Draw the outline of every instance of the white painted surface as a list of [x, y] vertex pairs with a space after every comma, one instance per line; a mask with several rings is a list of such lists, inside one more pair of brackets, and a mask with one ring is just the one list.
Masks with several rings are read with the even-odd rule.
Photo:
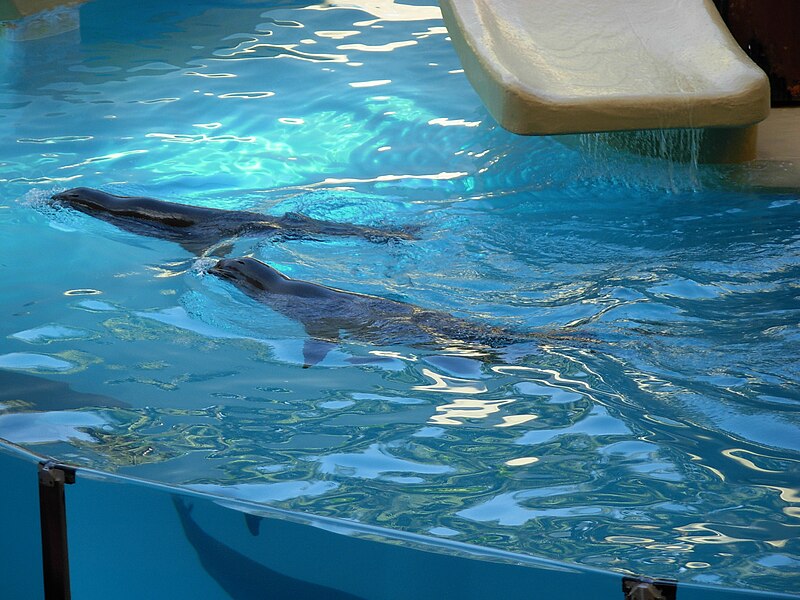
[[445, 21], [469, 79], [496, 120], [507, 129], [522, 134], [548, 134], [679, 127], [739, 127], [755, 124], [769, 113], [769, 85], [765, 74], [747, 57], [730, 34], [710, 0], [440, 0]]

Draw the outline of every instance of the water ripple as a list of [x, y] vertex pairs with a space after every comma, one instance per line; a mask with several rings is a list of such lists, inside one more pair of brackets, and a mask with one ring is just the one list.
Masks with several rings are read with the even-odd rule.
[[95, 138], [92, 136], [51, 136], [53, 137], [39, 138], [21, 138], [16, 141], [19, 143], [46, 144], [68, 143], [73, 142], [88, 141]]

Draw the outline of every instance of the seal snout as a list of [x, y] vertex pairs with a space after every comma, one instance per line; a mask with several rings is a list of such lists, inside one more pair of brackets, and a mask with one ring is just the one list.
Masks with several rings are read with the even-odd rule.
[[237, 262], [241, 263], [243, 261], [238, 261], [235, 259], [221, 259], [214, 265], [208, 269], [208, 273], [212, 274], [223, 279], [233, 279], [236, 271], [235, 264]]
[[226, 260], [225, 259], [217, 261], [214, 265], [207, 269], [207, 272], [211, 273], [218, 276], [222, 276], [226, 269], [224, 269]]
[[52, 200], [60, 201], [62, 202], [76, 200], [79, 195], [72, 190], [66, 190], [66, 191], [55, 194], [51, 196]]
[[56, 201], [68, 203], [75, 203], [87, 198], [89, 190], [83, 187], [79, 187], [66, 190], [55, 194], [51, 196], [51, 199]]

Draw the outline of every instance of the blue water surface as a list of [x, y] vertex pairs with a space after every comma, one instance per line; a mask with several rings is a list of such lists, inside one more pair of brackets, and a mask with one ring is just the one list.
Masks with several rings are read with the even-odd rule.
[[[498, 128], [467, 81], [433, 2], [182, 2], [97, 0], [0, 26], [0, 185], [0, 276], [0, 378], [5, 392], [0, 398], [0, 437], [74, 463], [231, 497], [559, 560], [686, 581], [770, 591], [800, 591], [800, 390], [800, 192], [748, 184], [764, 166], [710, 167], [635, 156], [604, 144], [603, 137], [523, 138]], [[233, 240], [230, 255], [252, 255], [297, 278], [410, 303], [542, 338], [491, 353], [343, 342], [318, 365], [303, 370], [303, 328], [205, 272], [214, 259], [195, 256], [172, 242], [137, 235], [47, 202], [52, 193], [74, 186], [275, 215], [295, 210], [316, 218], [387, 227], [419, 227], [419, 240], [376, 245], [357, 238], [281, 241], [252, 237]]]

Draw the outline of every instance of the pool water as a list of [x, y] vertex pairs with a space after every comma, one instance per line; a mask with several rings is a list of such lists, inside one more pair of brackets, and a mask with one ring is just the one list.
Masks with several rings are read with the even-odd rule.
[[[604, 146], [602, 137], [522, 138], [499, 129], [467, 82], [434, 3], [346, 2], [307, 6], [291, 2], [116, 2], [97, 0], [47, 16], [44, 23], [80, 22], [80, 29], [22, 42], [28, 22], [0, 28], [0, 184], [0, 271], [4, 280], [0, 311], [0, 437], [78, 465], [318, 515], [601, 568], [753, 590], [800, 592], [800, 299], [800, 191], [748, 187], [748, 167], [714, 167], [643, 158]], [[491, 352], [369, 345], [346, 339], [318, 365], [303, 370], [303, 327], [205, 272], [214, 257], [193, 255], [174, 243], [131, 233], [47, 202], [53, 193], [76, 185], [220, 208], [280, 214], [293, 210], [317, 218], [375, 226], [420, 227], [418, 240], [377, 245], [357, 238], [281, 241], [251, 236], [233, 240], [228, 256], [254, 255], [292, 277], [405, 302], [542, 338]], [[698, 133], [674, 135], [692, 143]]]

